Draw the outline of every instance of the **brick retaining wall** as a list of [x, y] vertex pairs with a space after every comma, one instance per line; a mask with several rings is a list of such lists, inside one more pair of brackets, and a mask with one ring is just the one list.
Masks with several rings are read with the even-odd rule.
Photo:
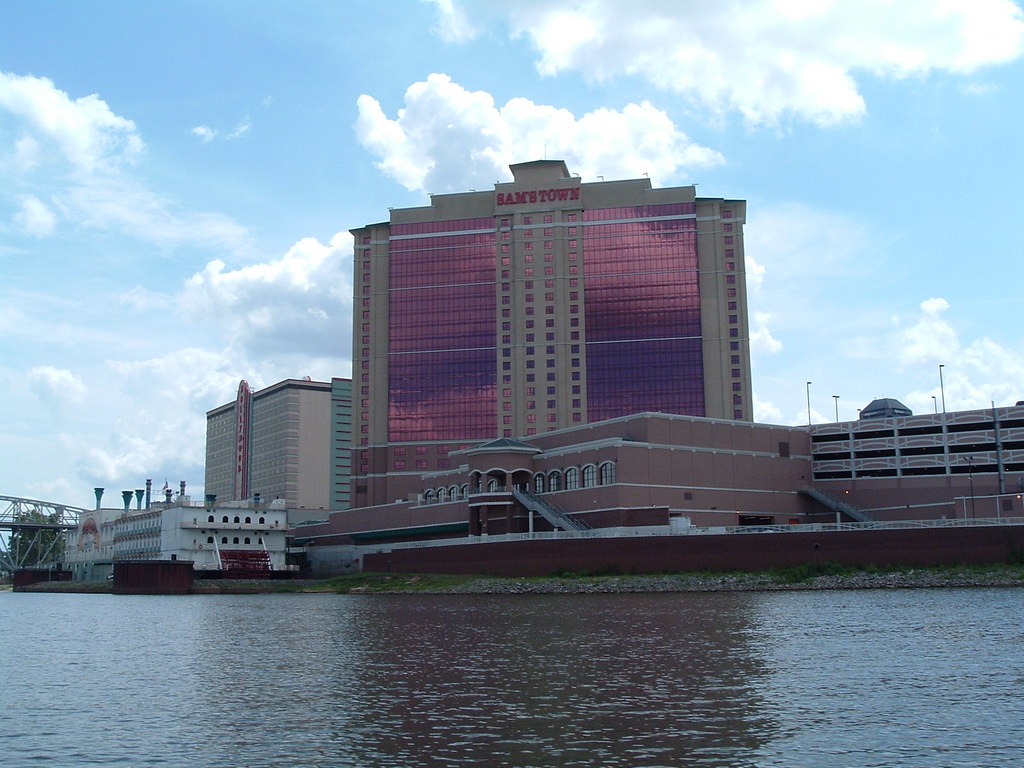
[[627, 573], [649, 573], [708, 570], [762, 570], [811, 563], [833, 562], [851, 566], [886, 565], [921, 566], [998, 563], [1024, 552], [1024, 526], [994, 526], [969, 528], [899, 529], [852, 531], [804, 532], [572, 539], [545, 539], [394, 550], [389, 553], [369, 554], [364, 557], [364, 571], [543, 576], [562, 570], [577, 572], [611, 570]]

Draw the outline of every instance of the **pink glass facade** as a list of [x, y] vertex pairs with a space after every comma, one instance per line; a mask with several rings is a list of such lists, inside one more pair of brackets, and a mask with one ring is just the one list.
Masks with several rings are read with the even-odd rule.
[[392, 226], [389, 250], [389, 344], [388, 357], [389, 409], [388, 438], [390, 442], [413, 442], [446, 439], [481, 439], [494, 435], [496, 406], [496, 302], [494, 221], [493, 217], [398, 225]]
[[705, 415], [697, 252], [696, 207], [691, 202], [585, 211], [584, 263], [587, 396], [589, 421], [596, 421], [644, 411], [658, 411], [698, 416]]
[[513, 182], [499, 182], [493, 190], [432, 196], [428, 206], [392, 210], [389, 220], [352, 231], [356, 239], [355, 281], [357, 297], [353, 342], [354, 499], [356, 507], [391, 502], [413, 491], [417, 474], [446, 470], [452, 464], [447, 451], [467, 449], [477, 441], [532, 436], [647, 411], [730, 419], [749, 419], [749, 366], [742, 264], [743, 201], [696, 197], [694, 187], [654, 188], [647, 178], [589, 184], [581, 182], [561, 161], [544, 160], [512, 165]]

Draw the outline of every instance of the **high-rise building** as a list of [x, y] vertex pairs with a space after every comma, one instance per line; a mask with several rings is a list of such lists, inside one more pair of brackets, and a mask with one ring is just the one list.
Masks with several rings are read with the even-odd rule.
[[389, 221], [355, 229], [355, 290], [353, 336], [353, 506], [372, 506], [405, 497], [422, 474], [449, 468], [449, 452], [497, 437], [521, 437], [646, 411], [750, 421], [752, 413], [743, 249], [744, 201], [696, 197], [694, 186], [655, 189], [648, 178], [583, 184], [560, 160], [511, 165], [514, 180], [488, 191], [432, 196], [430, 206], [391, 210]]
[[351, 444], [352, 433], [351, 398], [351, 379], [332, 378], [331, 383], [331, 485], [330, 508], [334, 510], [344, 510], [350, 508]]
[[351, 436], [349, 380], [335, 379], [330, 382], [288, 379], [253, 393], [245, 380], [240, 383], [236, 400], [208, 412], [205, 491], [221, 501], [254, 499], [257, 494], [263, 502], [284, 499], [289, 510], [314, 510], [343, 509], [348, 507], [349, 456], [348, 451]]

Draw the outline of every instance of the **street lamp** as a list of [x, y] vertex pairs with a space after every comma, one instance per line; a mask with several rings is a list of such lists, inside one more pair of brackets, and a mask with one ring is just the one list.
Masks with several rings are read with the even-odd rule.
[[934, 413], [938, 414], [938, 407], [937, 400], [936, 396], [931, 396], [931, 397], [933, 401], [933, 405]]
[[808, 417], [808, 425], [811, 425], [811, 411], [809, 390], [812, 383], [811, 381], [807, 381], [806, 384], [807, 411]]
[[945, 413], [946, 411], [946, 405], [944, 395], [944, 391], [943, 372], [944, 364], [939, 364], [938, 368], [939, 372], [940, 384], [940, 391], [942, 403], [942, 412]]
[[838, 403], [840, 396], [838, 395], [832, 395], [835, 402], [835, 414], [836, 422], [839, 423], [839, 418]]
[[968, 464], [969, 481], [971, 504], [971, 515], [972, 519], [976, 519], [975, 500], [975, 495], [973, 481], [973, 457], [969, 456], [964, 458], [964, 461]]

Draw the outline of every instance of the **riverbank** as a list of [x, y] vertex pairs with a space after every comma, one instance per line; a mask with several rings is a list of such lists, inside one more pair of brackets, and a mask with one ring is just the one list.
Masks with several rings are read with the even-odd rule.
[[[766, 572], [686, 573], [653, 575], [565, 573], [542, 577], [506, 577], [409, 574], [364, 573], [321, 580], [268, 581], [260, 580], [197, 580], [191, 590], [193, 594], [314, 593], [351, 594], [556, 594], [633, 593], [879, 589], [949, 588], [1024, 586], [1024, 564], [938, 568], [852, 570], [828, 565], [817, 567], [809, 565]], [[46, 582], [27, 587], [25, 591], [76, 593], [110, 593], [111, 585], [106, 582]]]
[[363, 574], [358, 576], [340, 577], [289, 591], [310, 592], [333, 592], [343, 594], [560, 594], [758, 591], [866, 589], [948, 588], [1024, 586], [1024, 566], [1006, 566], [893, 570], [889, 571], [846, 571], [839, 573], [814, 573], [808, 567], [756, 573], [690, 573], [657, 575], [583, 574], [568, 574], [546, 577], [520, 577], [516, 578], [391, 574]]

